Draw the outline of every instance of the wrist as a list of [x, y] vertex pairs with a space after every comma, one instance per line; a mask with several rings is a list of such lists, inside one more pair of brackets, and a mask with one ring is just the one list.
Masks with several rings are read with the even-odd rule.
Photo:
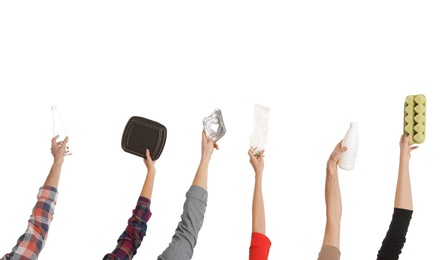
[[211, 158], [212, 157], [205, 155], [207, 156], [203, 155], [201, 158], [200, 162], [201, 164], [205, 163], [203, 164], [208, 164]]
[[408, 166], [409, 166], [409, 159], [400, 159], [399, 164], [399, 165]]
[[410, 157], [409, 156], [401, 155], [400, 156], [400, 162], [409, 163]]
[[52, 167], [61, 167], [63, 163], [63, 161], [55, 160], [54, 161]]
[[327, 168], [335, 168], [337, 167], [337, 163], [333, 158], [329, 158], [329, 160], [327, 162]]
[[326, 169], [328, 173], [337, 173], [337, 163], [335, 162], [329, 162], [327, 163], [327, 167]]

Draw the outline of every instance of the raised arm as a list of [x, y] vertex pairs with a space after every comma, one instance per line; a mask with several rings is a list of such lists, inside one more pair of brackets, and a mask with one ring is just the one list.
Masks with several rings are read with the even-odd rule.
[[347, 147], [342, 147], [342, 141], [340, 141], [334, 149], [327, 162], [325, 190], [326, 214], [326, 222], [324, 238], [320, 254], [318, 259], [339, 259], [340, 255], [339, 247], [340, 245], [340, 226], [342, 211], [342, 203], [338, 175], [338, 164], [343, 152], [347, 151]]
[[342, 147], [342, 142], [343, 141], [339, 142], [330, 156], [327, 163], [326, 176], [325, 192], [326, 210], [326, 225], [324, 238], [323, 245], [328, 245], [333, 246], [339, 249], [340, 235], [340, 224], [342, 212], [342, 203], [338, 175], [338, 170], [337, 166], [341, 157], [342, 153], [348, 149], [346, 147]]
[[214, 149], [218, 149], [218, 145], [211, 139], [206, 138], [206, 133], [202, 132], [202, 152], [200, 162], [192, 183], [192, 185], [186, 194], [186, 199], [183, 208], [183, 212], [181, 216], [181, 221], [179, 222], [171, 241], [168, 246], [158, 258], [160, 260], [188, 260], [192, 258], [195, 246], [196, 246], [198, 235], [202, 227], [207, 204], [207, 195], [208, 173], [209, 163]]
[[144, 159], [144, 163], [146, 166], [148, 171], [147, 174], [140, 196], [148, 199], [151, 200], [152, 196], [153, 189], [156, 171], [155, 166], [155, 161], [152, 160], [150, 156], [150, 152], [147, 148], [146, 153], [146, 158]]
[[253, 197], [252, 210], [252, 232], [257, 232], [262, 234], [266, 234], [265, 217], [265, 213], [263, 196], [262, 189], [262, 183], [264, 164], [264, 150], [258, 155], [254, 154], [254, 150], [252, 148], [247, 152], [250, 158], [250, 162], [254, 170], [255, 174], [255, 180]]
[[128, 224], [125, 230], [118, 239], [118, 244], [111, 254], [104, 255], [104, 260], [117, 259], [132, 259], [140, 246], [147, 230], [147, 223], [151, 216], [150, 206], [156, 171], [155, 166], [155, 161], [152, 161], [148, 148], [146, 151], [146, 158], [143, 160], [147, 168], [147, 173], [136, 207], [132, 213], [132, 217], [128, 219]]
[[377, 260], [388, 260], [399, 259], [399, 255], [401, 254], [404, 244], [406, 241], [406, 236], [412, 215], [413, 211], [412, 196], [409, 169], [409, 161], [411, 157], [411, 152], [419, 146], [410, 146], [408, 141], [409, 135], [407, 134], [400, 137], [400, 147], [399, 166], [397, 183], [394, 204], [394, 211], [390, 225], [377, 256]]
[[397, 208], [405, 209], [409, 210], [413, 210], [412, 197], [410, 177], [409, 170], [409, 161], [411, 157], [411, 151], [419, 147], [417, 146], [410, 146], [408, 141], [409, 135], [402, 135], [400, 141], [400, 148], [399, 167], [397, 184], [396, 189], [394, 207]]
[[64, 154], [69, 138], [67, 137], [61, 142], [55, 142], [58, 137], [57, 135], [56, 137], [52, 138], [51, 152], [54, 158], [54, 161], [49, 173], [44, 184], [44, 186], [49, 186], [57, 189], [58, 187], [59, 182], [60, 178], [62, 165], [64, 161]]
[[37, 197], [37, 201], [33, 209], [32, 214], [28, 222], [28, 226], [24, 234], [18, 239], [17, 244], [13, 247], [11, 252], [3, 256], [2, 260], [11, 259], [37, 259], [45, 244], [47, 238], [49, 227], [53, 217], [58, 192], [57, 190], [61, 173], [62, 165], [64, 161], [64, 153], [68, 140], [68, 136], [61, 142], [56, 142], [57, 136], [51, 139], [51, 152], [54, 158], [54, 161], [44, 184], [39, 190]]
[[266, 227], [265, 212], [263, 196], [262, 189], [262, 183], [264, 164], [264, 149], [259, 154], [255, 154], [255, 149], [251, 147], [248, 151], [250, 162], [254, 170], [255, 174], [255, 178], [253, 198], [252, 207], [252, 229], [251, 244], [249, 250], [249, 259], [252, 260], [256, 259], [267, 260], [268, 258], [271, 242], [266, 235]]
[[212, 139], [208, 139], [205, 133], [206, 132], [202, 132], [202, 152], [200, 162], [194, 178], [193, 181], [192, 185], [198, 186], [206, 190], [207, 190], [208, 180], [208, 169], [212, 154], [214, 150], [214, 148], [218, 150], [218, 144], [214, 142], [213, 141]]

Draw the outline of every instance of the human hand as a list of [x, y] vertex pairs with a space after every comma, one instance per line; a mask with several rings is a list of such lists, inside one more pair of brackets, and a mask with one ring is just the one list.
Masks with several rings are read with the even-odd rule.
[[341, 140], [336, 146], [333, 151], [328, 160], [328, 166], [334, 166], [338, 165], [338, 164], [343, 152], [344, 152], [348, 149], [347, 147], [343, 147], [342, 144], [343, 141]]
[[54, 164], [62, 164], [64, 161], [64, 157], [67, 143], [68, 143], [69, 138], [66, 136], [64, 140], [60, 142], [57, 142], [56, 139], [60, 136], [56, 135], [58, 136], [53, 137], [51, 141], [52, 145], [51, 146], [51, 152], [54, 158]]
[[205, 132], [203, 130], [202, 133], [202, 160], [205, 159], [210, 160], [211, 156], [213, 152], [214, 148], [218, 150], [219, 148], [217, 143], [215, 143], [212, 139], [207, 137]]
[[411, 156], [411, 151], [418, 148], [418, 146], [410, 145], [409, 142], [409, 134], [407, 133], [408, 134], [403, 134], [400, 139], [400, 144], [399, 142], [400, 148], [400, 159], [408, 162]]
[[250, 162], [255, 172], [256, 176], [262, 175], [264, 167], [264, 150], [262, 150], [259, 154], [255, 154], [255, 152], [257, 148], [252, 147], [248, 150], [248, 154], [250, 158]]
[[155, 160], [154, 162], [151, 158], [149, 149], [146, 149], [146, 158], [144, 158], [144, 164], [146, 165], [148, 172], [154, 172], [156, 171], [155, 166]]

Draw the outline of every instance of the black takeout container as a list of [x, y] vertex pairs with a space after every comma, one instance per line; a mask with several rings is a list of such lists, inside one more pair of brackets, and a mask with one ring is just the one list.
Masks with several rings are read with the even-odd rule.
[[167, 130], [165, 126], [155, 121], [145, 118], [137, 116], [132, 116], [128, 121], [125, 127], [122, 138], [121, 144], [122, 148], [125, 152], [133, 154], [140, 157], [146, 158], [146, 149], [148, 148], [150, 152], [150, 156], [152, 160], [157, 160], [160, 156], [164, 148], [166, 140], [167, 134]]

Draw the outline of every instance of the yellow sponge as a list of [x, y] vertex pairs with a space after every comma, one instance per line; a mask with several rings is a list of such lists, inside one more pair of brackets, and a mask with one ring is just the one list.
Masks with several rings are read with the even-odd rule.
[[415, 144], [413, 143], [420, 144], [425, 141], [426, 117], [426, 97], [422, 94], [417, 95], [411, 95], [407, 96], [405, 101], [404, 108], [404, 133], [410, 133], [409, 144]]

